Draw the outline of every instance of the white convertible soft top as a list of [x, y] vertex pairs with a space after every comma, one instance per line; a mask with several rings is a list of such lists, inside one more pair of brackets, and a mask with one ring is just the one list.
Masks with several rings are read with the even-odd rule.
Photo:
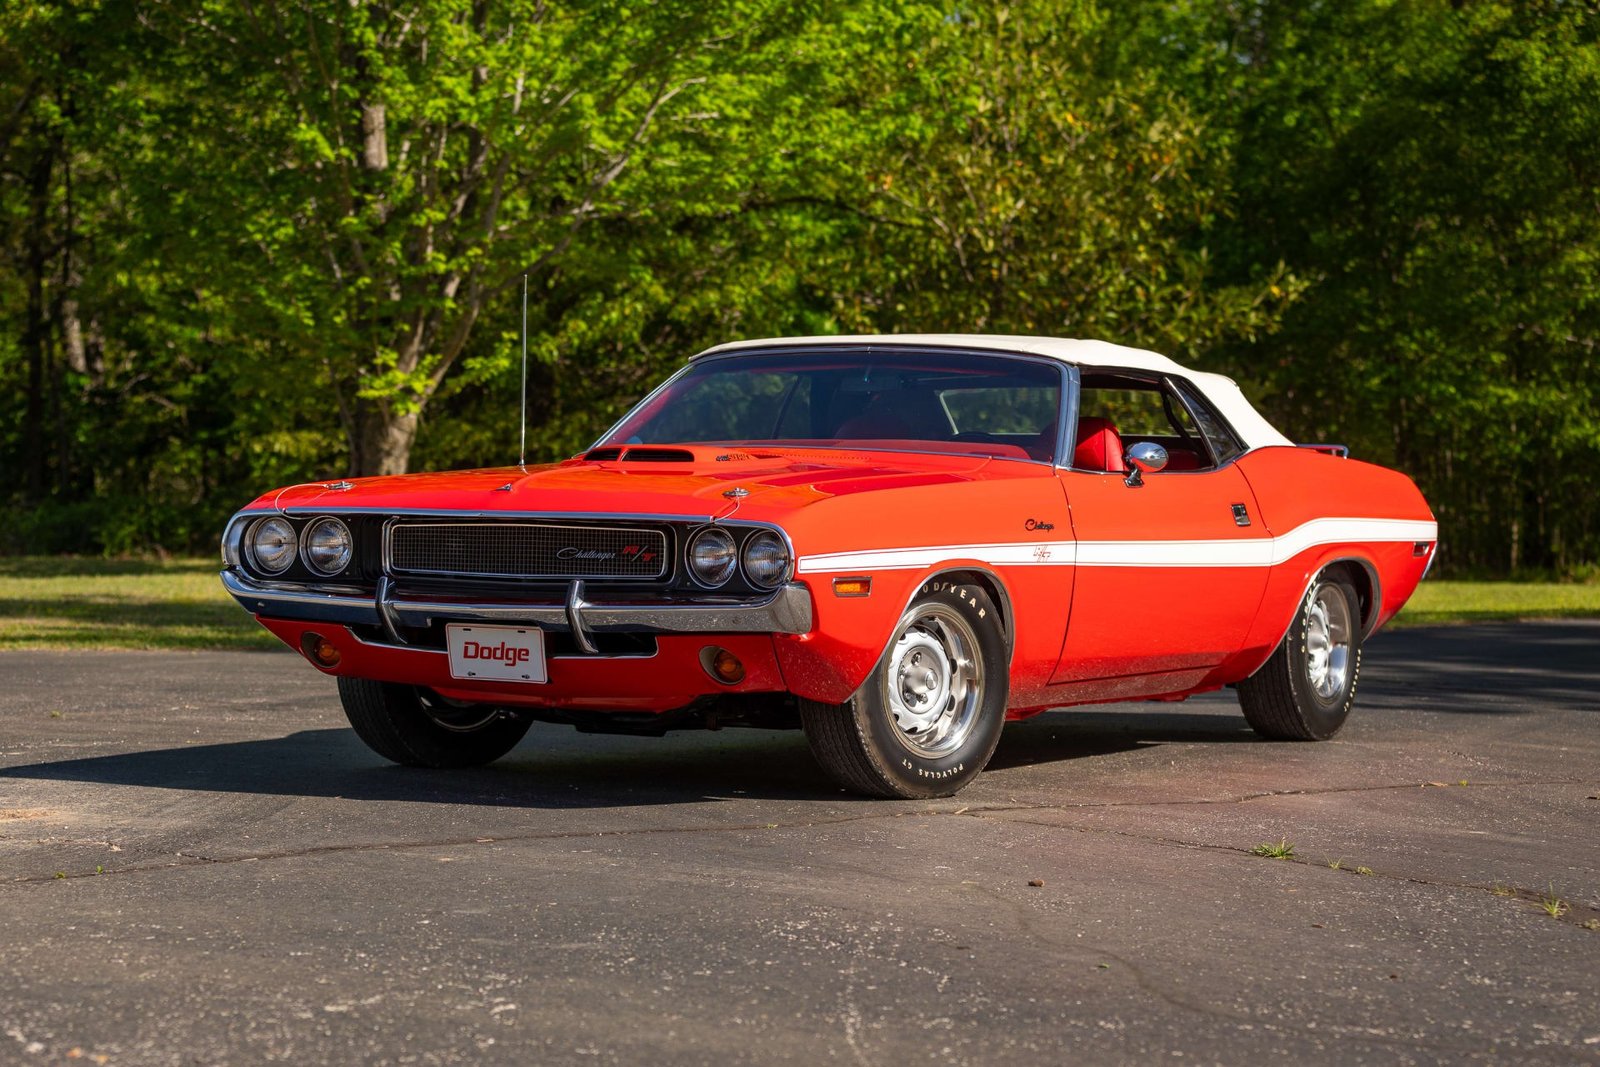
[[830, 345], [870, 346], [883, 345], [985, 349], [1041, 356], [1085, 367], [1150, 371], [1178, 375], [1198, 387], [1243, 439], [1248, 448], [1293, 444], [1256, 411], [1234, 381], [1225, 376], [1188, 369], [1160, 353], [1094, 340], [1007, 335], [955, 334], [899, 334], [891, 335], [842, 335], [745, 340], [718, 345], [694, 358], [749, 349]]

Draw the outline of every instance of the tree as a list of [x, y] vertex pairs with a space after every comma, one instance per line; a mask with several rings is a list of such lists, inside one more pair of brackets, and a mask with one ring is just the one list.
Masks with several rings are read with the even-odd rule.
[[1503, 571], [1529, 566], [1563, 571], [1600, 553], [1600, 503], [1586, 474], [1600, 458], [1600, 296], [1600, 108], [1600, 7], [1561, 0], [1460, 4], [1415, 0], [1365, 0], [1361, 3], [1288, 5], [1224, 2], [1190, 5], [1141, 39], [1168, 51], [1190, 98], [1210, 100], [1218, 122], [1236, 141], [1237, 225], [1218, 242], [1224, 277], [1254, 275], [1264, 264], [1283, 261], [1310, 286], [1272, 337], [1219, 351], [1219, 358], [1264, 383], [1269, 410], [1299, 439], [1347, 439], [1360, 454], [1399, 466], [1417, 477], [1441, 518], [1444, 559], [1457, 568]]
[[675, 166], [684, 129], [717, 118], [708, 88], [718, 61], [770, 26], [770, 10], [736, 0], [695, 5], [551, 4], [530, 0], [442, 0], [424, 5], [307, 0], [291, 5], [216, 1], [168, 8], [150, 16], [152, 28], [171, 42], [180, 84], [160, 119], [185, 145], [204, 148], [177, 167], [172, 223], [187, 217], [194, 258], [247, 344], [252, 333], [281, 343], [282, 372], [323, 381], [340, 413], [354, 475], [404, 471], [423, 412], [462, 362], [486, 305], [516, 287], [526, 271], [541, 290], [586, 230], [608, 217], [644, 218], [662, 205], [636, 197], [639, 172]]
[[914, 46], [882, 51], [887, 60], [871, 67], [862, 112], [871, 134], [859, 171], [858, 239], [839, 242], [823, 252], [840, 325], [852, 329], [1041, 333], [1103, 338], [1154, 347], [1190, 358], [1221, 338], [1251, 337], [1271, 329], [1283, 303], [1293, 296], [1294, 280], [1272, 266], [1231, 286], [1215, 284], [1210, 241], [1228, 205], [1228, 152], [1213, 141], [1203, 113], [1165, 87], [1161, 70], [1116, 56], [1107, 19], [1097, 4], [1064, 0], [1032, 1], [959, 10], [923, 9]]

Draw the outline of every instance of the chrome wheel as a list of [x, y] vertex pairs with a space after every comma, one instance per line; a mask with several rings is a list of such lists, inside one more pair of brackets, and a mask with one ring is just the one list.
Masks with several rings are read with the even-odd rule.
[[1305, 624], [1306, 676], [1314, 693], [1324, 701], [1332, 700], [1343, 693], [1349, 677], [1352, 652], [1352, 614], [1349, 602], [1340, 586], [1324, 583], [1315, 588], [1307, 604]]
[[983, 669], [978, 640], [970, 624], [952, 609], [938, 603], [920, 606], [903, 627], [892, 648], [884, 677], [885, 697], [897, 737], [907, 748], [924, 757], [935, 758], [961, 748], [971, 733], [980, 713], [983, 684]]

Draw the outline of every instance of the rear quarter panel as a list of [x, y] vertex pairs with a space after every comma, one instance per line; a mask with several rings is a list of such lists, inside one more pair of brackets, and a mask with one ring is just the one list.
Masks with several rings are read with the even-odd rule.
[[[1330, 563], [1348, 559], [1365, 565], [1376, 579], [1378, 597], [1369, 621], [1369, 633], [1393, 617], [1412, 595], [1437, 547], [1436, 519], [1415, 484], [1403, 473], [1371, 464], [1294, 447], [1273, 447], [1252, 451], [1237, 462], [1256, 496], [1260, 519], [1274, 539], [1279, 561], [1272, 566], [1255, 625], [1240, 653], [1223, 666], [1220, 681], [1233, 681], [1255, 672], [1286, 633], [1311, 578]], [[1415, 555], [1418, 543], [1427, 543], [1426, 554]]]

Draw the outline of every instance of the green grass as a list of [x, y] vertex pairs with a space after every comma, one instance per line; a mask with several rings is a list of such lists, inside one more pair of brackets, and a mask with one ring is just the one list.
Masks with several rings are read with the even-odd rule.
[[[221, 565], [213, 559], [141, 560], [107, 560], [95, 558], [0, 557], [0, 649], [79, 648], [130, 649], [273, 649], [280, 644], [225, 594], [216, 575]], [[1420, 625], [1505, 619], [1600, 616], [1600, 584], [1431, 581], [1424, 583], [1393, 625]]]
[[1600, 616], [1600, 583], [1437, 581], [1430, 580], [1423, 583], [1393, 623], [1400, 626], [1515, 619]]
[[220, 563], [214, 559], [156, 560], [110, 560], [79, 558], [0, 557], [0, 650], [84, 648], [117, 649], [270, 649], [282, 646], [224, 592], [218, 578]]
[[1276, 843], [1267, 842], [1259, 844], [1249, 851], [1254, 855], [1267, 858], [1282, 859], [1295, 859], [1295, 845], [1285, 838]]

